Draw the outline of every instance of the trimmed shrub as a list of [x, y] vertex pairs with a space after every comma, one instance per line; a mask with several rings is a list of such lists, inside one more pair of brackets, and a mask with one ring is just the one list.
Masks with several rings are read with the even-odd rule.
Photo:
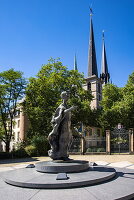
[[11, 152], [0, 152], [0, 159], [8, 159], [17, 158], [21, 158], [28, 157], [28, 155], [25, 150], [26, 149], [20, 148], [22, 149], [18, 149]]
[[31, 144], [36, 147], [37, 152], [37, 156], [43, 156], [48, 155], [48, 151], [49, 147], [48, 139], [44, 136], [34, 136], [31, 141]]
[[21, 158], [28, 157], [28, 154], [26, 152], [24, 148], [20, 148], [11, 152], [12, 156], [12, 158]]
[[93, 147], [92, 148], [88, 148], [86, 152], [105, 152], [105, 148], [101, 148]]
[[88, 152], [92, 152], [92, 150], [93, 149], [89, 148], [85, 151]]
[[0, 159], [7, 159], [12, 158], [12, 156], [10, 152], [0, 152]]
[[37, 156], [37, 151], [36, 147], [32, 145], [29, 145], [25, 147], [25, 149], [26, 153], [30, 156]]
[[106, 151], [105, 148], [99, 148], [98, 147], [97, 152], [105, 152]]

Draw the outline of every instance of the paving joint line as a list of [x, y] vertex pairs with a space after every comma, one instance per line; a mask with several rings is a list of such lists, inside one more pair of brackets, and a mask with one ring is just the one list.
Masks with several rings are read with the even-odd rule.
[[[85, 190], [94, 197], [96, 198], [96, 200], [102, 200], [100, 198], [98, 199], [98, 197], [97, 197], [90, 191], [85, 188], [87, 187], [84, 187]], [[91, 185], [90, 187], [92, 187]]]
[[31, 196], [28, 200], [30, 200], [41, 191], [39, 189], [35, 194]]

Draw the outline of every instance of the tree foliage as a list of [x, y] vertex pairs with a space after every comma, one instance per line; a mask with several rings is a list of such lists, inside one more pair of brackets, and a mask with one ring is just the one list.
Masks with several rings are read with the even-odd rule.
[[120, 88], [112, 84], [107, 84], [103, 89], [103, 96], [101, 104], [103, 109], [101, 114], [100, 119], [102, 127], [107, 128], [111, 128], [115, 127], [118, 123], [122, 123], [126, 128], [133, 128], [134, 126], [134, 73], [132, 73], [129, 77], [127, 84], [122, 88]]
[[1, 126], [0, 127], [0, 135], [1, 139], [5, 142], [6, 146], [6, 151], [9, 151], [9, 148], [12, 135], [12, 130], [17, 107], [18, 100], [22, 98], [24, 94], [24, 90], [26, 85], [26, 81], [25, 80], [22, 76], [22, 72], [18, 71], [13, 70], [15, 69], [11, 69], [0, 73], [0, 122]]
[[34, 135], [39, 134], [43, 135], [48, 136], [51, 129], [51, 124], [50, 124], [53, 112], [55, 111], [57, 107], [61, 102], [60, 93], [65, 90], [70, 92], [70, 98], [67, 105], [77, 105], [77, 110], [73, 113], [72, 120], [73, 125], [77, 125], [79, 121], [80, 122], [84, 122], [86, 120], [87, 116], [90, 112], [90, 104], [92, 97], [90, 92], [84, 90], [82, 86], [84, 82], [83, 74], [79, 74], [77, 70], [69, 70], [58, 60], [50, 59], [48, 64], [43, 65], [36, 78], [30, 78], [28, 86], [26, 92], [26, 101], [25, 108], [29, 118], [31, 126], [30, 134]]

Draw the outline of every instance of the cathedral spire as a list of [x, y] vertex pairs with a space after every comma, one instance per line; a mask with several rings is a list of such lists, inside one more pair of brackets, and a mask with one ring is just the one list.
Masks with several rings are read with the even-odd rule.
[[90, 10], [90, 31], [89, 46], [88, 61], [88, 77], [90, 77], [94, 75], [96, 75], [97, 78], [98, 76], [97, 64], [96, 57], [95, 45], [94, 36], [93, 25], [92, 21], [92, 17], [93, 13], [91, 7]]
[[102, 42], [103, 40], [102, 45], [102, 58], [101, 69], [101, 73], [100, 77], [102, 80], [104, 84], [108, 83], [110, 78], [110, 74], [108, 72], [108, 68], [106, 54], [105, 46], [104, 37], [104, 30], [102, 33]]
[[78, 70], [77, 66], [77, 62], [76, 55], [75, 53], [74, 60], [74, 70]]

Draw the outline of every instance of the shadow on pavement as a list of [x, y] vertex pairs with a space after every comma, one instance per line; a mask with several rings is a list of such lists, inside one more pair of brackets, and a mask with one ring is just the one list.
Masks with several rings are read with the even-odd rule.
[[0, 160], [0, 164], [4, 164], [17, 163], [30, 162], [35, 161], [39, 161], [39, 159], [37, 158], [30, 158], [26, 157], [28, 158], [20, 158], [12, 159], [8, 159]]

